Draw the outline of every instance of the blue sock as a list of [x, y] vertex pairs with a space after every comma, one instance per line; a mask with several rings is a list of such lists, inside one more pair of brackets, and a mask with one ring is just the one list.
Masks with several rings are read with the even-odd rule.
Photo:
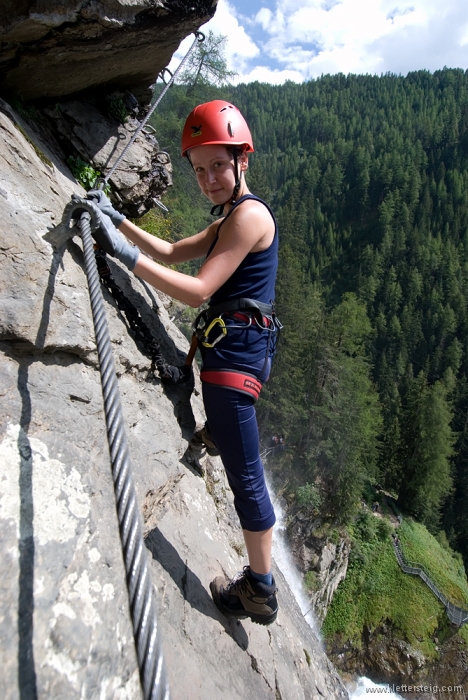
[[268, 585], [272, 585], [273, 579], [271, 571], [267, 574], [259, 574], [255, 572], [250, 568], [250, 573], [254, 579], [264, 584]]

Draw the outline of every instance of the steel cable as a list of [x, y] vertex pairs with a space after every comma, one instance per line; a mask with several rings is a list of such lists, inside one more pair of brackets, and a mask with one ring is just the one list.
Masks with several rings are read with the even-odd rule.
[[169, 80], [164, 89], [143, 120], [122, 152], [108, 173], [100, 183], [100, 189], [103, 189], [125, 155], [140, 133], [145, 126], [155, 110], [163, 98], [169, 88], [174, 82], [179, 73], [193, 51], [197, 43], [200, 43], [204, 41], [205, 37], [203, 33], [197, 31], [195, 34], [195, 38], [191, 46], [174, 73]]
[[170, 700], [169, 688], [162, 650], [161, 637], [157, 622], [156, 609], [143, 534], [143, 529], [138, 507], [126, 435], [118, 385], [100, 282], [94, 254], [89, 212], [84, 212], [81, 216], [79, 222], [83, 243], [85, 264], [100, 368], [102, 388], [117, 512], [125, 568], [131, 615], [144, 700]]

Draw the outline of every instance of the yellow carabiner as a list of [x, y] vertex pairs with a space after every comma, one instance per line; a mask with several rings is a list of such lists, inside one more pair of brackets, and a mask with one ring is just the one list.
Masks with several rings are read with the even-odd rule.
[[[207, 348], [212, 348], [227, 334], [227, 330], [226, 325], [224, 321], [221, 317], [215, 317], [211, 322], [204, 332], [204, 337], [207, 340], [202, 340], [202, 345]], [[219, 335], [212, 343], [208, 342], [208, 337], [213, 328], [219, 324], [221, 328], [221, 332]]]

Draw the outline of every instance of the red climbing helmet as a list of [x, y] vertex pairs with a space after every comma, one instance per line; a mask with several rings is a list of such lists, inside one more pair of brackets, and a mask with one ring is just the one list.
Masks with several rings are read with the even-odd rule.
[[186, 120], [182, 136], [182, 156], [186, 156], [190, 148], [201, 145], [211, 145], [220, 144], [225, 145], [242, 146], [246, 152], [254, 152], [251, 133], [244, 118], [238, 108], [225, 100], [214, 100], [195, 107]]

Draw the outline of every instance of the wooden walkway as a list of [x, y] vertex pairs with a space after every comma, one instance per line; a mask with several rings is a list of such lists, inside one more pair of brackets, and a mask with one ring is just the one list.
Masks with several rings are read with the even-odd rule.
[[424, 565], [407, 562], [401, 550], [400, 546], [393, 541], [394, 550], [399, 565], [404, 572], [413, 575], [417, 575], [423, 580], [444, 606], [450, 621], [455, 625], [459, 627], [468, 622], [468, 611], [452, 604], [446, 597], [437, 587], [430, 578], [423, 566]]

